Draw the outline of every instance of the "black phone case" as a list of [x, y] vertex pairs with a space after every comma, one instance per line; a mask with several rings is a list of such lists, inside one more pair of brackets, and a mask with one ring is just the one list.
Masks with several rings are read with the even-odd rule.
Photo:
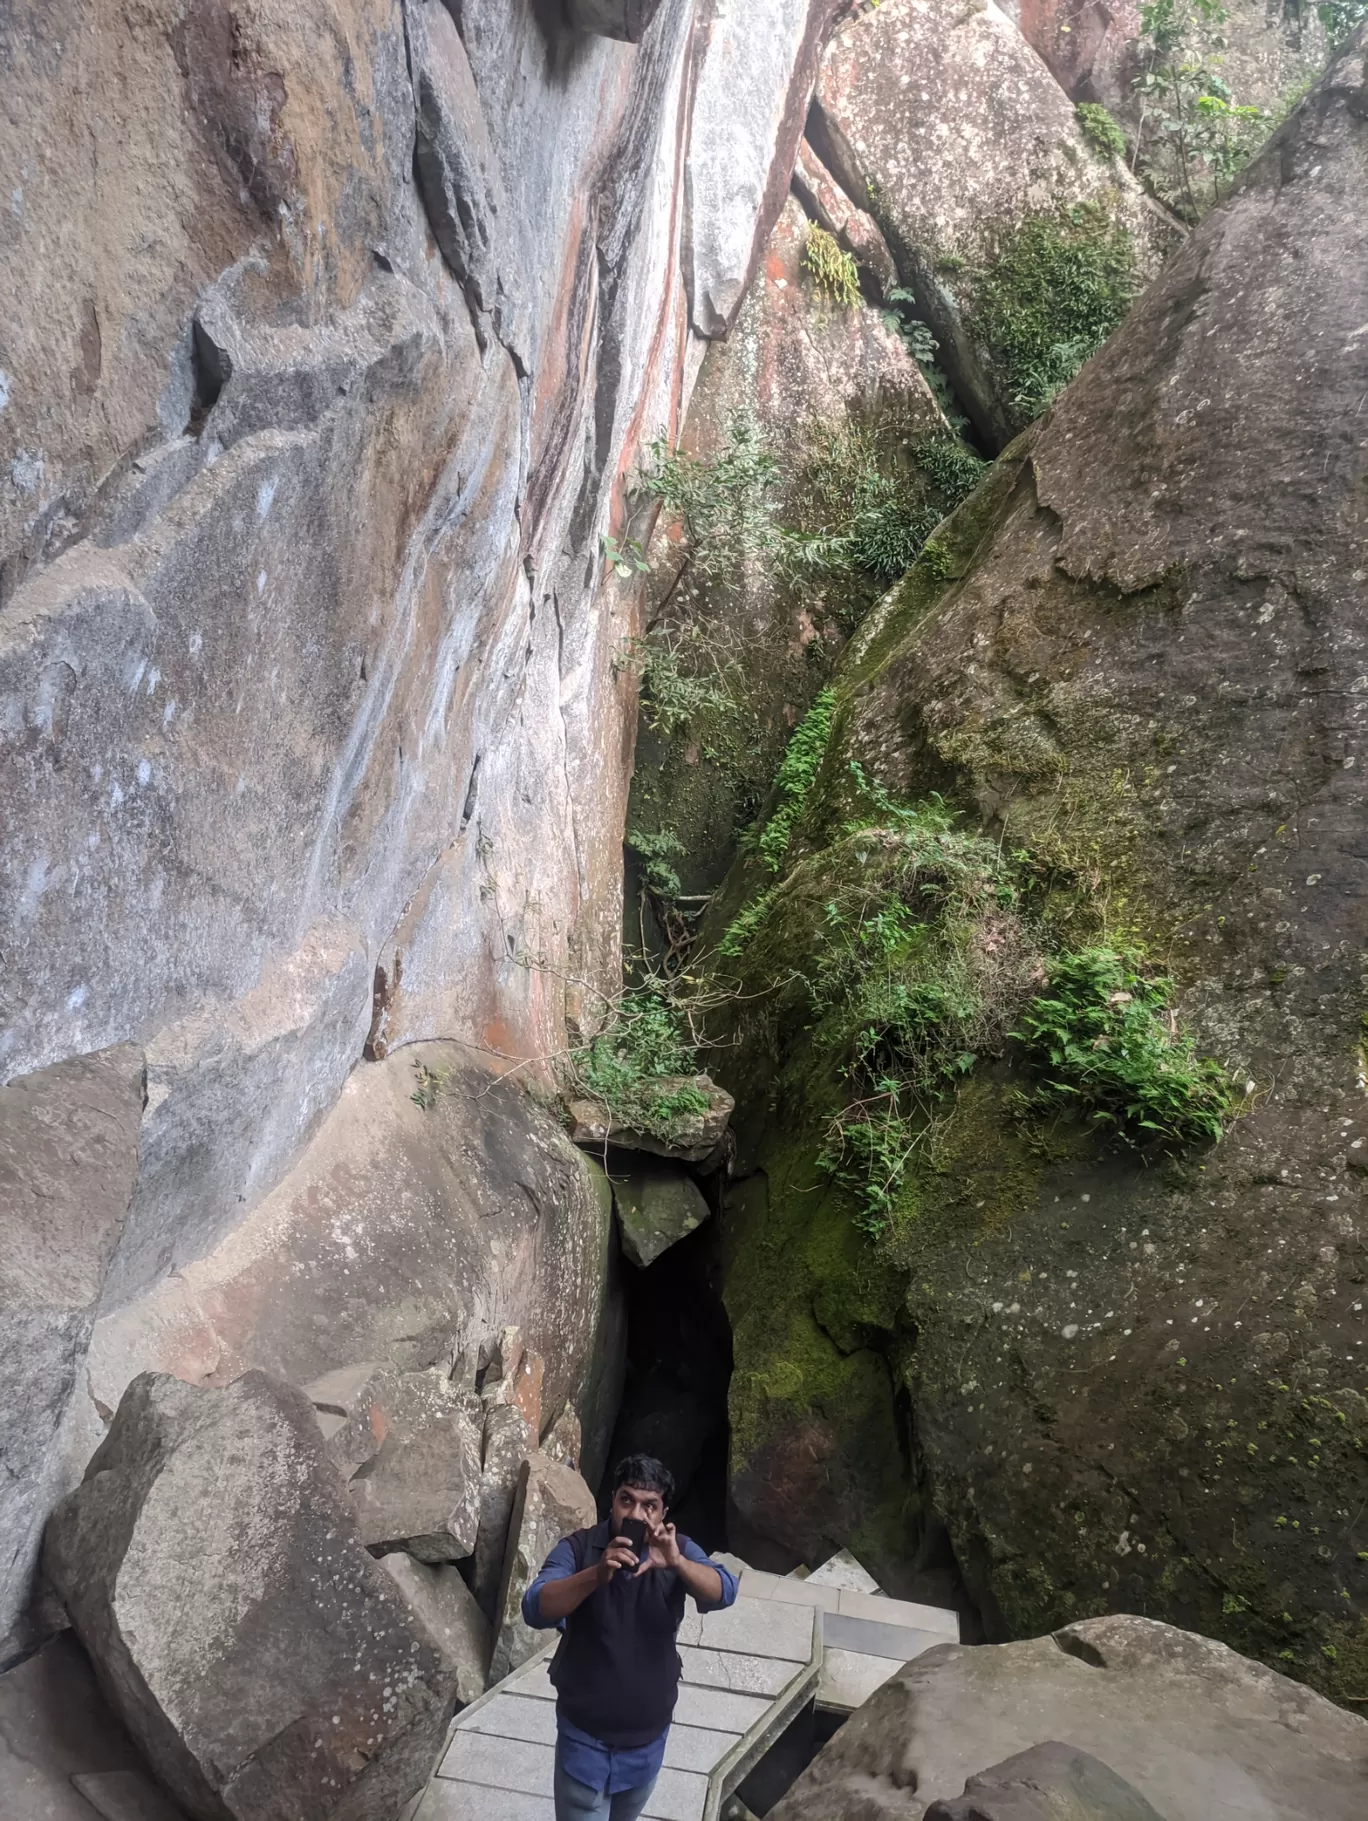
[[631, 1518], [621, 1521], [615, 1528], [615, 1534], [625, 1537], [630, 1542], [639, 1563], [646, 1558], [648, 1533], [646, 1523], [642, 1519]]

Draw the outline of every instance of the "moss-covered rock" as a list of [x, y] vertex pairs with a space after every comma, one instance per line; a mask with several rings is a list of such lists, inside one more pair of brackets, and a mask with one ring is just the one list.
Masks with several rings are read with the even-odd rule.
[[[1217, 1146], [1138, 1152], [1022, 1105], [1024, 1050], [1007, 1039], [933, 1106], [888, 1230], [873, 1244], [842, 1232], [842, 1191], [817, 1169], [843, 1082], [814, 1068], [811, 1028], [748, 1003], [734, 1066], [743, 1164], [768, 1176], [768, 1210], [733, 1222], [727, 1296], [736, 1326], [736, 1498], [753, 1523], [770, 1523], [779, 1486], [833, 1486], [861, 1468], [869, 1394], [837, 1371], [853, 1335], [888, 1361], [891, 1412], [909, 1412], [903, 1522], [916, 1539], [928, 1494], [946, 1521], [991, 1635], [1024, 1635], [1103, 1610], [1144, 1611], [1211, 1634], [1342, 1697], [1362, 1694], [1368, 1585], [1368, 1296], [1363, 1029], [1365, 588], [1368, 512], [1361, 404], [1368, 387], [1362, 299], [1368, 289], [1368, 97], [1362, 35], [1042, 423], [1012, 447], [853, 643], [837, 677], [827, 756], [788, 850], [789, 879], [848, 839], [852, 762], [892, 802], [915, 805], [938, 791], [1014, 868], [1026, 930], [1043, 956], [1100, 942], [1147, 951], [1177, 983], [1171, 1017], [1249, 1093]], [[817, 1315], [826, 1284], [879, 1286], [878, 1317], [849, 1324]], [[753, 864], [728, 892], [727, 916], [764, 881]], [[788, 964], [810, 975], [821, 957], [821, 936]], [[823, 1536], [842, 1536], [825, 1493]]]
[[846, 20], [827, 51], [808, 129], [817, 149], [850, 195], [871, 213], [889, 243], [903, 284], [915, 294], [915, 314], [931, 328], [958, 398], [986, 447], [999, 451], [1041, 408], [1124, 316], [1130, 298], [1156, 271], [1178, 236], [1149, 204], [1121, 159], [1097, 149], [1066, 96], [1010, 18], [995, 5], [962, 5], [959, 0], [888, 0]]

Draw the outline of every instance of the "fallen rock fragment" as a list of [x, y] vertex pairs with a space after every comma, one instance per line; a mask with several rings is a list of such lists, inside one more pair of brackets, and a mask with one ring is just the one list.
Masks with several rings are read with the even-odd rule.
[[613, 1179], [613, 1191], [624, 1252], [632, 1263], [643, 1269], [706, 1220], [711, 1212], [695, 1180], [681, 1170], [647, 1166], [622, 1179]]
[[706, 1073], [690, 1077], [662, 1078], [657, 1085], [662, 1097], [689, 1086], [698, 1089], [707, 1099], [707, 1107], [700, 1112], [678, 1115], [675, 1133], [668, 1140], [618, 1122], [603, 1104], [582, 1098], [569, 1102], [572, 1142], [592, 1148], [608, 1145], [699, 1163], [711, 1157], [723, 1140], [734, 1104], [733, 1096], [715, 1084]]
[[835, 238], [840, 246], [852, 256], [876, 296], [883, 301], [898, 282], [894, 260], [883, 235], [873, 217], [851, 200], [826, 168], [806, 138], [800, 145], [790, 186], [807, 216]]
[[541, 1450], [550, 1460], [578, 1469], [583, 1447], [582, 1426], [573, 1405], [567, 1403], [548, 1430], [541, 1443]]
[[381, 1557], [381, 1566], [389, 1573], [416, 1619], [443, 1657], [455, 1679], [456, 1697], [461, 1704], [468, 1704], [484, 1690], [490, 1655], [491, 1627], [457, 1568], [445, 1565], [431, 1566], [400, 1550]]
[[141, 1374], [129, 1387], [81, 1485], [61, 1503], [48, 1525], [45, 1561], [108, 1698], [162, 1783], [200, 1821], [270, 1821], [307, 1816], [313, 1821], [390, 1821], [430, 1772], [455, 1699], [454, 1675], [385, 1572], [361, 1544], [351, 1506], [329, 1463], [311, 1406], [302, 1391], [254, 1370], [223, 1390], [203, 1390], [162, 1374]]
[[5, 1464], [0, 1483], [0, 1639], [14, 1624], [29, 1597], [31, 1573], [41, 1545], [42, 1523], [52, 1500], [78, 1477], [63, 1461], [62, 1431], [84, 1363], [98, 1298], [137, 1180], [140, 1127], [146, 1095], [143, 1051], [126, 1045], [72, 1058], [9, 1083], [0, 1092], [0, 1208], [4, 1209], [5, 1241], [0, 1270], [0, 1455]]
[[490, 1668], [490, 1683], [497, 1682], [526, 1660], [545, 1642], [545, 1634], [534, 1631], [523, 1622], [520, 1611], [523, 1595], [554, 1545], [567, 1535], [598, 1521], [594, 1495], [580, 1474], [537, 1451], [523, 1465], [514, 1506], [500, 1592], [498, 1628]]

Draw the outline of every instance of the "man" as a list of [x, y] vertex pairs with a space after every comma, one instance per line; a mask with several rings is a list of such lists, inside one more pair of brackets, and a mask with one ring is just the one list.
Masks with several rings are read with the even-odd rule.
[[[523, 1620], [536, 1629], [558, 1626], [563, 1634], [549, 1672], [558, 1695], [554, 1790], [556, 1821], [585, 1821], [589, 1817], [634, 1821], [646, 1806], [662, 1763], [682, 1669], [674, 1641], [690, 1594], [701, 1613], [730, 1606], [737, 1596], [737, 1579], [665, 1520], [675, 1487], [668, 1469], [650, 1456], [635, 1453], [616, 1465], [610, 1518], [561, 1540], [522, 1599]], [[628, 1534], [635, 1520], [644, 1526], [644, 1554], [640, 1559]]]

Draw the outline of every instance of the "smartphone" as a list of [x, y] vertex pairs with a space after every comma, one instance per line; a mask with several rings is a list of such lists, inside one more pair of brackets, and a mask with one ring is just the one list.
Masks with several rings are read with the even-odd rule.
[[628, 1518], [615, 1523], [614, 1534], [628, 1539], [637, 1558], [638, 1565], [646, 1558], [648, 1547], [648, 1529], [644, 1520], [636, 1518]]

